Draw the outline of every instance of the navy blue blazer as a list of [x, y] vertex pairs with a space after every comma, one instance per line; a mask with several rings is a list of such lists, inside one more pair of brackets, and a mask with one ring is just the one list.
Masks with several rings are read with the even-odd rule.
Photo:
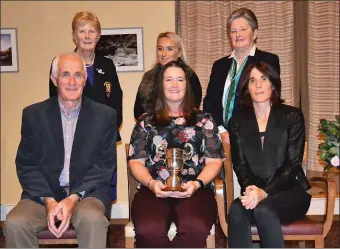
[[[218, 60], [214, 62], [211, 73], [209, 83], [207, 89], [206, 94], [203, 100], [203, 110], [211, 114], [214, 120], [218, 126], [223, 125], [223, 109], [222, 102], [224, 90], [225, 83], [232, 64], [233, 59], [228, 57], [231, 55], [229, 55]], [[247, 66], [253, 63], [260, 61], [266, 62], [275, 68], [280, 75], [280, 70], [279, 57], [274, 54], [256, 49], [254, 56], [249, 56], [242, 73], [240, 79], [244, 73]], [[239, 100], [238, 93], [240, 90], [240, 84], [238, 84], [235, 97], [233, 113], [239, 109]]]
[[[21, 139], [17, 153], [16, 162], [17, 174], [23, 190], [21, 199], [31, 199], [41, 204], [42, 203], [39, 197], [54, 197], [58, 202], [66, 197], [66, 193], [64, 189], [60, 187], [59, 178], [64, 166], [64, 146], [62, 126], [59, 103], [57, 97], [53, 97], [42, 102], [27, 107], [23, 110], [21, 134]], [[110, 211], [111, 195], [111, 180], [113, 173], [117, 166], [116, 145], [117, 128], [116, 121], [116, 110], [83, 97], [80, 111], [76, 127], [70, 162], [70, 194], [78, 193], [85, 191], [85, 197], [95, 197], [102, 201], [106, 208], [106, 212], [108, 215]]]

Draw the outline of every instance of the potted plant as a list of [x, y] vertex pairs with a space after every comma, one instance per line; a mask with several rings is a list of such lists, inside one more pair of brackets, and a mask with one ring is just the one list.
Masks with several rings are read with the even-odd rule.
[[318, 147], [321, 156], [321, 160], [325, 162], [325, 166], [324, 171], [330, 170], [334, 167], [338, 169], [340, 168], [339, 164], [339, 160], [340, 154], [339, 154], [340, 132], [340, 124], [339, 126], [340, 120], [339, 115], [335, 115], [335, 121], [331, 121], [324, 119], [320, 119], [320, 123], [318, 127], [318, 131], [325, 137], [324, 142], [320, 143]]

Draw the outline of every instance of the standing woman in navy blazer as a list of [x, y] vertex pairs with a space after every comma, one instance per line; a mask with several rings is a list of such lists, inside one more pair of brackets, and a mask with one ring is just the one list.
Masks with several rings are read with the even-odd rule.
[[[115, 66], [112, 60], [105, 57], [95, 54], [95, 48], [101, 34], [101, 26], [97, 16], [93, 12], [83, 11], [75, 14], [72, 23], [72, 30], [73, 40], [76, 46], [75, 50], [85, 61], [88, 76], [84, 90], [83, 95], [95, 101], [106, 105], [116, 110], [117, 114], [117, 127], [119, 128], [122, 122], [122, 98], [123, 94], [120, 85]], [[49, 85], [49, 92], [50, 96], [57, 96], [57, 89], [50, 78]], [[118, 131], [117, 138], [117, 142], [122, 140]]]
[[[258, 24], [256, 16], [250, 9], [245, 8], [241, 8], [232, 12], [227, 21], [227, 32], [233, 52], [229, 55], [214, 62], [211, 73], [206, 95], [203, 101], [203, 110], [211, 114], [217, 125], [223, 141], [229, 143], [229, 136], [226, 130], [227, 124], [234, 111], [238, 109], [239, 103], [238, 93], [240, 88], [238, 83], [248, 65], [258, 61], [263, 61], [273, 66], [280, 75], [279, 56], [260, 50], [256, 47], [256, 41], [258, 34]], [[232, 89], [229, 88], [232, 82], [234, 82]]]
[[[86, 64], [87, 75], [88, 75], [83, 92], [83, 96], [87, 97], [95, 101], [108, 106], [116, 110], [117, 116], [117, 142], [122, 140], [118, 129], [122, 123], [122, 103], [123, 93], [120, 85], [115, 66], [112, 60], [100, 55], [96, 55], [95, 52], [96, 45], [100, 38], [101, 32], [101, 26], [98, 18], [93, 12], [83, 11], [75, 14], [72, 23], [72, 32], [73, 40], [76, 46], [75, 52], [77, 52], [84, 60]], [[112, 200], [116, 200], [117, 173], [115, 170], [112, 180], [113, 187], [112, 192]], [[49, 85], [49, 93], [50, 97], [57, 96], [57, 89], [50, 78]]]

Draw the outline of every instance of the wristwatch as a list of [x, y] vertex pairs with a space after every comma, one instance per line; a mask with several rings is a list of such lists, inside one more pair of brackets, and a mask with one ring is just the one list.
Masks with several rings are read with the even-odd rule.
[[82, 200], [83, 197], [84, 196], [79, 193], [77, 191], [75, 194], [79, 197], [79, 201]]
[[205, 186], [202, 180], [197, 178], [193, 181], [197, 181], [199, 183], [200, 187], [200, 188], [204, 188]]

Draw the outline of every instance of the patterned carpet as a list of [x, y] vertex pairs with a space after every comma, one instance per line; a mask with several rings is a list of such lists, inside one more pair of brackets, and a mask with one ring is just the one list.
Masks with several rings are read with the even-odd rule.
[[[111, 225], [109, 228], [108, 247], [113, 248], [125, 248], [124, 225]], [[340, 221], [333, 221], [331, 229], [325, 240], [325, 248], [340, 248]], [[226, 239], [219, 225], [217, 223], [216, 228], [216, 248], [225, 248], [226, 243]], [[294, 248], [298, 247], [297, 241], [286, 241], [286, 247], [290, 248]], [[5, 241], [1, 228], [0, 233], [0, 246], [1, 248], [5, 247]], [[306, 248], [314, 248], [314, 242], [312, 241], [306, 241]], [[58, 246], [53, 246], [55, 248], [65, 247], [58, 244]], [[76, 247], [74, 246], [66, 246], [69, 247]]]

